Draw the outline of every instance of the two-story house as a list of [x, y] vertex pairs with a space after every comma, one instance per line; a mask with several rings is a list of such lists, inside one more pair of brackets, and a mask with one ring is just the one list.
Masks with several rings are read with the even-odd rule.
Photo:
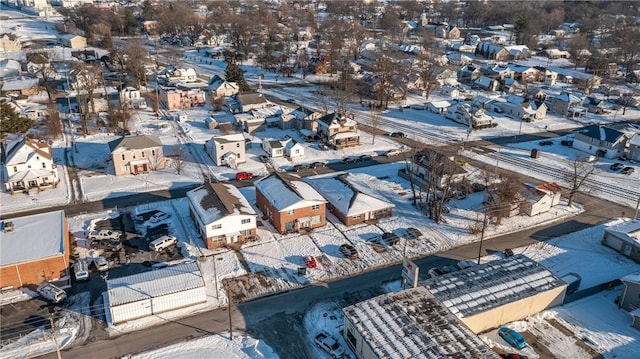
[[246, 113], [252, 110], [260, 109], [273, 106], [273, 104], [267, 100], [265, 96], [261, 93], [238, 93], [235, 98], [238, 104], [240, 112]]
[[219, 136], [215, 136], [210, 140], [205, 143], [205, 148], [207, 153], [217, 166], [221, 166], [225, 165], [230, 167], [237, 168], [237, 165], [246, 162], [245, 136], [241, 133], [232, 134]]
[[504, 113], [509, 115], [513, 118], [529, 122], [534, 120], [546, 118], [546, 113], [547, 107], [542, 101], [533, 101], [517, 95], [509, 95], [506, 102], [500, 103], [500, 107]]
[[190, 215], [208, 249], [214, 249], [225, 245], [240, 244], [257, 238], [256, 230], [257, 222], [257, 217], [256, 213], [247, 200], [235, 186], [227, 184], [215, 183], [207, 183], [202, 186], [187, 192]]
[[583, 106], [583, 99], [571, 93], [564, 92], [559, 95], [552, 97], [549, 107], [549, 110], [555, 113], [559, 114], [563, 116], [575, 117], [582, 113], [586, 112], [586, 110]]
[[213, 98], [223, 97], [227, 97], [235, 95], [239, 93], [239, 88], [236, 82], [229, 82], [223, 79], [219, 76], [215, 75], [208, 81], [208, 86], [210, 93]]
[[161, 96], [161, 100], [169, 111], [173, 111], [179, 109], [187, 109], [199, 105], [204, 105], [206, 102], [206, 93], [198, 89], [192, 89], [168, 87], [162, 87], [160, 92]]
[[584, 152], [601, 157], [612, 159], [623, 155], [625, 150], [627, 139], [626, 135], [622, 132], [607, 127], [596, 125], [592, 125], [576, 130], [574, 133], [573, 147]]
[[326, 222], [326, 200], [314, 189], [299, 176], [284, 172], [276, 172], [255, 182], [256, 192], [256, 205], [280, 233], [298, 232], [324, 226]]
[[39, 141], [27, 138], [7, 144], [3, 151], [6, 155], [3, 168], [4, 170], [4, 186], [6, 191], [12, 194], [18, 191], [28, 191], [35, 188], [39, 191], [45, 188], [56, 187], [59, 182], [57, 170], [57, 166], [53, 161], [51, 148], [46, 141]]
[[321, 117], [316, 120], [317, 126], [317, 134], [323, 142], [329, 146], [338, 149], [360, 145], [360, 136], [357, 131], [357, 122], [343, 114], [337, 113], [330, 113]]
[[[415, 182], [422, 186], [427, 186], [431, 177], [434, 177], [438, 188], [444, 188], [448, 186], [462, 182], [467, 175], [467, 171], [448, 157], [438, 152], [434, 152], [426, 149], [419, 152], [414, 155], [410, 165], [410, 171], [413, 173]], [[401, 176], [406, 176], [406, 173], [399, 172]], [[433, 176], [431, 176], [431, 171], [435, 171]], [[434, 164], [431, 163], [433, 160]]]
[[347, 174], [328, 177], [306, 178], [305, 181], [310, 184], [315, 189], [327, 200], [327, 206], [330, 212], [334, 214], [342, 223], [348, 226], [391, 216], [394, 205], [372, 191], [366, 182], [371, 179], [369, 175], [364, 174], [353, 175]]
[[112, 160], [114, 168], [114, 174], [117, 176], [121, 175], [145, 173], [149, 171], [165, 169], [165, 161], [163, 153], [163, 146], [158, 136], [152, 135], [141, 135], [139, 136], [128, 136], [119, 138], [109, 142]]
[[262, 142], [262, 147], [265, 152], [271, 157], [300, 157], [304, 156], [304, 146], [298, 142], [290, 138], [282, 140], [266, 140]]
[[195, 82], [198, 80], [196, 71], [192, 68], [183, 69], [179, 69], [172, 65], [168, 65], [167, 67], [161, 70], [158, 74], [158, 81], [165, 84], [183, 82]]
[[634, 134], [629, 141], [629, 146], [627, 156], [627, 158], [632, 160], [639, 161], [640, 161], [640, 134]]

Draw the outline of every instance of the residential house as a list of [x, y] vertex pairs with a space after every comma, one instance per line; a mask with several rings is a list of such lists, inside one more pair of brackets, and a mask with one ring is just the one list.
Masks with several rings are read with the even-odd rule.
[[310, 131], [312, 136], [314, 136], [317, 130], [317, 124], [316, 119], [322, 116], [321, 112], [317, 112], [303, 106], [301, 106], [289, 113], [295, 116], [295, 119], [298, 123], [297, 128], [300, 130], [305, 130]]
[[459, 81], [464, 83], [468, 83], [474, 81], [479, 78], [482, 74], [480, 68], [477, 67], [472, 64], [470, 64], [463, 67], [457, 71], [457, 76]]
[[611, 248], [633, 260], [640, 263], [640, 220], [636, 219], [634, 220], [626, 221], [612, 226], [606, 227], [602, 241], [602, 244]]
[[59, 35], [58, 39], [61, 44], [66, 47], [74, 49], [81, 48], [87, 48], [87, 40], [85, 37], [73, 34], [63, 34]]
[[591, 96], [587, 96], [584, 100], [583, 105], [587, 110], [588, 112], [592, 113], [601, 114], [604, 112], [605, 106], [605, 101], [602, 99]]
[[538, 51], [538, 56], [541, 56], [546, 57], [550, 59], [564, 59], [569, 58], [571, 57], [569, 52], [567, 51], [553, 48], [551, 49], [546, 49], [539, 52]]
[[285, 145], [287, 141], [279, 140], [263, 140], [262, 143], [262, 148], [268, 155], [268, 156], [273, 158], [278, 157], [283, 157], [285, 154]]
[[619, 297], [618, 302], [618, 306], [628, 311], [632, 318], [631, 324], [635, 329], [640, 329], [640, 272], [636, 272], [625, 276], [619, 279], [623, 285], [622, 293]]
[[39, 103], [32, 103], [25, 100], [20, 99], [7, 103], [12, 106], [17, 113], [33, 121], [36, 121], [45, 118], [48, 114], [49, 110], [47, 105]]
[[206, 93], [198, 89], [192, 90], [173, 88], [175, 87], [161, 87], [160, 90], [161, 100], [165, 104], [167, 111], [172, 111], [180, 109], [186, 109], [206, 104]]
[[573, 147], [577, 149], [597, 156], [611, 159], [616, 158], [624, 154], [627, 141], [627, 137], [624, 133], [611, 128], [598, 125], [591, 125], [575, 131], [574, 133]]
[[463, 66], [468, 65], [472, 63], [472, 58], [463, 54], [464, 53], [458, 52], [452, 52], [446, 55], [448, 62], [452, 65], [459, 66]]
[[292, 139], [289, 139], [286, 144], [285, 147], [285, 156], [286, 156], [290, 158], [299, 157], [303, 157], [305, 153], [305, 147], [300, 143]]
[[39, 141], [28, 138], [21, 138], [8, 142], [4, 147], [2, 152], [5, 157], [3, 166], [4, 174], [3, 178], [5, 190], [12, 194], [19, 191], [28, 192], [33, 189], [39, 192], [46, 188], [55, 188], [59, 182], [57, 167], [53, 160], [51, 146], [45, 141]]
[[260, 109], [273, 106], [273, 104], [267, 100], [265, 96], [261, 93], [238, 93], [235, 98], [239, 105], [240, 112], [245, 113], [255, 109]]
[[450, 86], [442, 86], [440, 89], [440, 93], [445, 96], [447, 96], [454, 99], [460, 97], [460, 92], [458, 88]]
[[640, 134], [636, 133], [631, 138], [628, 142], [629, 144], [627, 155], [626, 155], [628, 159], [634, 160], [636, 161], [640, 161]]
[[626, 81], [633, 83], [640, 83], [640, 70], [632, 70], [626, 77]]
[[8, 34], [3, 34], [1, 35], [0, 36], [0, 51], [5, 52], [9, 52], [18, 51], [22, 49], [22, 46], [18, 38], [18, 37]]
[[194, 82], [198, 81], [196, 71], [192, 68], [183, 69], [179, 69], [172, 65], [168, 65], [158, 73], [158, 81], [164, 84], [177, 83], [181, 82], [186, 83]]
[[367, 183], [372, 179], [369, 175], [356, 174], [343, 174], [330, 177], [324, 177], [306, 178], [305, 180], [327, 200], [327, 208], [332, 213], [344, 224], [348, 226], [388, 217], [392, 215], [393, 204], [386, 200], [380, 195], [371, 190]]
[[248, 201], [237, 188], [230, 184], [212, 183], [205, 183], [204, 185], [187, 192], [190, 216], [208, 249], [212, 249], [235, 244], [240, 244], [257, 238], [257, 214]]
[[446, 39], [459, 39], [460, 37], [460, 31], [455, 25], [451, 25], [445, 23], [441, 24], [440, 24], [435, 27], [435, 33], [436, 37]]
[[346, 115], [334, 112], [323, 116], [317, 119], [317, 134], [326, 145], [339, 149], [349, 147], [360, 145], [360, 136], [357, 131], [357, 123], [354, 119], [350, 118]]
[[17, 289], [21, 287], [36, 286], [47, 281], [52, 281], [61, 286], [70, 285], [69, 260], [73, 253], [69, 239], [70, 233], [64, 210], [57, 210], [3, 220], [0, 224], [0, 289]]
[[326, 200], [314, 189], [299, 176], [284, 172], [276, 172], [253, 183], [256, 189], [256, 205], [262, 211], [264, 218], [268, 218], [277, 231], [284, 233], [304, 231], [324, 226], [326, 222]]
[[550, 103], [549, 110], [560, 115], [565, 116], [574, 117], [579, 116], [584, 113], [585, 109], [582, 107], [583, 101], [582, 99], [571, 93], [563, 92], [559, 95], [551, 97], [551, 101]]
[[226, 97], [233, 96], [239, 93], [239, 88], [236, 82], [229, 82], [223, 79], [219, 76], [215, 75], [208, 81], [208, 86], [211, 96], [215, 98], [220, 97]]
[[541, 74], [539, 70], [533, 67], [524, 66], [516, 64], [510, 63], [506, 66], [512, 71], [513, 75], [512, 78], [517, 81], [530, 82], [539, 81], [543, 81], [544, 79]]
[[31, 53], [26, 56], [26, 63], [24, 67], [26, 68], [27, 72], [34, 74], [40, 71], [51, 67], [51, 62], [48, 57], [46, 53], [35, 52], [37, 53]]
[[[428, 185], [430, 178], [430, 172], [432, 169], [432, 161], [436, 162], [438, 167], [437, 171], [442, 174], [437, 175], [436, 182], [437, 188], [442, 188], [462, 182], [467, 174], [466, 170], [456, 163], [450, 158], [438, 152], [433, 152], [426, 149], [415, 154], [411, 162], [411, 166], [410, 170], [415, 176], [415, 181], [421, 185]], [[399, 172], [401, 176], [406, 176], [406, 173]]]
[[504, 46], [500, 45], [490, 42], [481, 42], [477, 45], [476, 54], [481, 55], [491, 60], [499, 61], [503, 61], [523, 59], [529, 56], [530, 53], [528, 48], [523, 45], [518, 45]]
[[448, 101], [432, 101], [426, 103], [426, 109], [434, 113], [443, 115], [451, 105], [452, 104]]
[[529, 122], [540, 119], [546, 118], [547, 107], [543, 102], [530, 100], [516, 95], [509, 95], [506, 102], [500, 104], [503, 113], [507, 114], [516, 119], [523, 120]]
[[245, 139], [243, 133], [235, 133], [233, 134], [215, 136], [210, 140], [205, 143], [205, 149], [207, 153], [217, 166], [228, 166], [236, 169], [238, 165], [246, 162], [246, 154]]
[[109, 142], [114, 172], [116, 176], [131, 174], [145, 173], [149, 171], [161, 170], [165, 168], [165, 159], [163, 153], [163, 146], [158, 136], [152, 135], [140, 135], [138, 136], [125, 136]]
[[457, 103], [447, 108], [445, 115], [446, 118], [468, 126], [471, 128], [482, 128], [491, 127], [493, 124], [493, 118], [487, 115], [484, 109], [473, 106], [468, 103]]
[[120, 99], [121, 103], [127, 106], [143, 109], [147, 107], [145, 98], [141, 96], [141, 91], [131, 86], [127, 86], [120, 91]]
[[473, 86], [477, 88], [479, 88], [486, 91], [496, 91], [500, 87], [500, 83], [496, 80], [489, 78], [490, 77], [481, 76], [473, 82]]
[[523, 213], [529, 216], [534, 216], [539, 214], [548, 212], [552, 207], [557, 205], [560, 203], [561, 195], [561, 188], [554, 182], [549, 182], [538, 186], [526, 185], [521, 192], [522, 197], [522, 201], [520, 205], [520, 213]]
[[0, 59], [0, 81], [5, 81], [9, 79], [16, 79], [20, 77], [21, 73], [21, 66], [19, 62], [15, 60], [11, 59]]
[[481, 67], [481, 71], [484, 76], [497, 80], [501, 80], [510, 79], [514, 77], [514, 72], [508, 67], [504, 65], [492, 64], [488, 64]]

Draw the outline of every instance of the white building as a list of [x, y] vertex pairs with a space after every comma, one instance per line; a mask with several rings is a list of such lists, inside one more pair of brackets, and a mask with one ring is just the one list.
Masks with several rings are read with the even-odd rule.
[[205, 144], [206, 150], [211, 159], [215, 162], [217, 166], [221, 166], [225, 165], [236, 169], [238, 165], [246, 162], [245, 138], [242, 133], [219, 136], [215, 136]]
[[458, 103], [447, 108], [445, 115], [446, 118], [473, 128], [480, 128], [491, 127], [493, 123], [492, 117], [487, 115], [482, 108], [476, 108], [467, 103]]
[[247, 200], [236, 187], [228, 184], [209, 183], [188, 192], [187, 196], [189, 200], [190, 216], [194, 221], [206, 245], [210, 249], [232, 244], [239, 244], [256, 238], [257, 215]]
[[44, 188], [56, 187], [59, 182], [57, 170], [57, 166], [53, 161], [51, 148], [46, 141], [38, 141], [27, 138], [21, 140], [7, 145], [2, 151], [6, 151], [6, 159], [3, 167], [4, 171], [3, 176], [5, 190], [12, 193], [19, 191], [28, 191], [32, 189], [42, 190]]
[[117, 324], [197, 304], [206, 302], [206, 290], [204, 280], [196, 262], [172, 266], [157, 270], [144, 272], [134, 275], [107, 280], [107, 289], [104, 302], [105, 310], [109, 314], [110, 324]]

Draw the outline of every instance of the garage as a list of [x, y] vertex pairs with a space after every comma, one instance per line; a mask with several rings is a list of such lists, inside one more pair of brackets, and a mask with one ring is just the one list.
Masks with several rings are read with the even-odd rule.
[[117, 324], [132, 320], [205, 302], [206, 298], [206, 292], [204, 280], [196, 261], [129, 276], [107, 280], [107, 289], [105, 297], [105, 312], [108, 316], [107, 321], [111, 324]]

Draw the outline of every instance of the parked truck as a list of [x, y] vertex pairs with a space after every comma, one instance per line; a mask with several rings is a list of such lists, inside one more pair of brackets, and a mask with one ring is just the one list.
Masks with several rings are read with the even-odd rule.
[[46, 282], [37, 287], [37, 292], [43, 297], [49, 301], [55, 303], [59, 303], [65, 300], [67, 296], [66, 292], [62, 289], [50, 283]]

